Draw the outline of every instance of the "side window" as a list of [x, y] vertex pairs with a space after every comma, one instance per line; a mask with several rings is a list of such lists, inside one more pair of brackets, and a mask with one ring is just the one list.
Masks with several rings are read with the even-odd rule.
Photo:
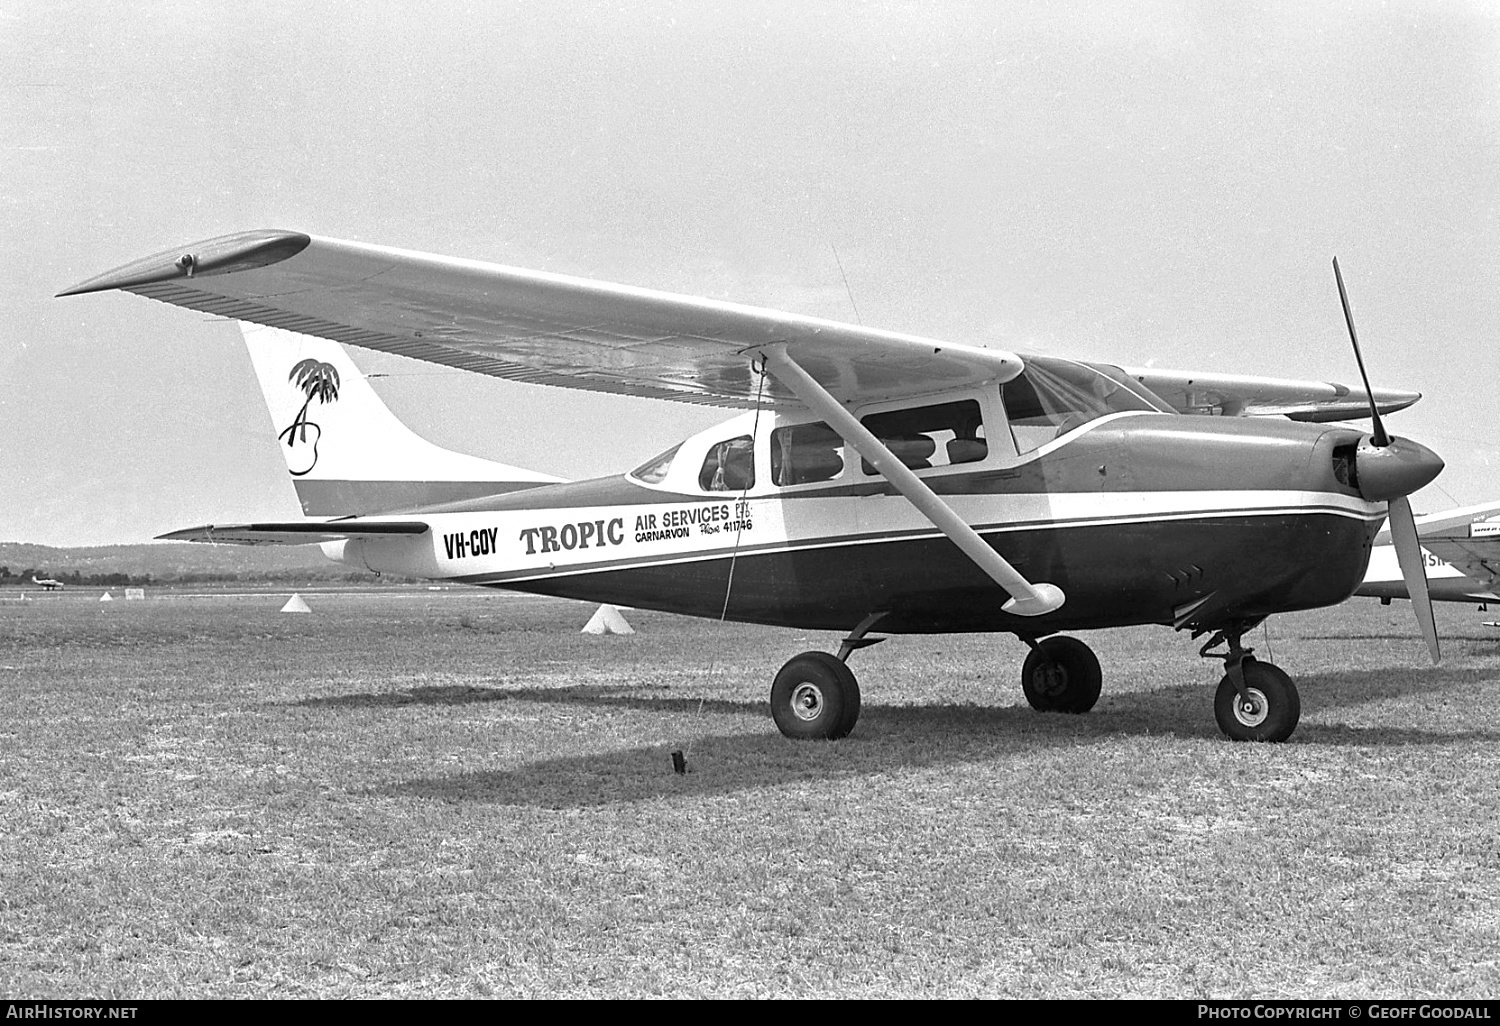
[[742, 491], [753, 487], [755, 481], [752, 438], [748, 434], [716, 444], [711, 447], [699, 475], [700, 487], [706, 491]]
[[657, 484], [664, 480], [670, 470], [674, 458], [680, 446], [680, 444], [653, 458], [649, 461], [631, 472], [631, 476], [647, 484]]
[[820, 422], [778, 428], [772, 433], [770, 455], [772, 481], [777, 487], [831, 480], [843, 471], [843, 439], [825, 424]]
[[[980, 404], [976, 399], [959, 401], [875, 414], [862, 418], [862, 424], [882, 441], [908, 469], [918, 470], [984, 460], [988, 452]], [[865, 474], [876, 473], [872, 464], [862, 461]]]

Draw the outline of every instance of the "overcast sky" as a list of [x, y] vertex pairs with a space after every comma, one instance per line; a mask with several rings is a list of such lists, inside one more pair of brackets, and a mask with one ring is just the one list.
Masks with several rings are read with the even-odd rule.
[[[1158, 366], [1357, 382], [1329, 262], [1340, 256], [1373, 381], [1427, 395], [1389, 426], [1440, 451], [1449, 469], [1414, 502], [1419, 512], [1500, 498], [1496, 315], [1500, 310], [1500, 6], [1494, 3], [1247, 3], [651, 2], [6, 2], [0, 6], [0, 539], [71, 545], [130, 542], [196, 523], [296, 517], [299, 511], [235, 326], [123, 293], [54, 300], [56, 291], [129, 260], [211, 236], [273, 226], [855, 320], [835, 246], [863, 323], [922, 335]], [[688, 406], [516, 385], [376, 354], [356, 355], [394, 409], [435, 442], [570, 478], [624, 470], [722, 415]]]

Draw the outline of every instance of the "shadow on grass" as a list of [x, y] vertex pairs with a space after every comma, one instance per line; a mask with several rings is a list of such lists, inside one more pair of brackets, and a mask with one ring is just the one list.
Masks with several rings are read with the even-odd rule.
[[[1293, 640], [1342, 643], [1351, 642], [1376, 642], [1399, 645], [1409, 645], [1414, 653], [1423, 651], [1423, 642], [1420, 636], [1414, 632], [1410, 636], [1371, 632], [1367, 633], [1315, 634], [1300, 634], [1293, 636]], [[1483, 648], [1486, 654], [1500, 641], [1500, 630], [1490, 628], [1488, 634], [1474, 633], [1445, 633], [1439, 624], [1439, 640], [1446, 646], [1450, 644]]]
[[[373, 709], [408, 706], [456, 706], [508, 701], [624, 708], [650, 712], [770, 713], [764, 702], [709, 698], [664, 686], [613, 683], [533, 687], [428, 686], [388, 692], [365, 692], [297, 700], [290, 704], [311, 708]], [[1500, 679], [1500, 674], [1458, 667], [1420, 666], [1374, 674], [1363, 670], [1311, 674], [1295, 677], [1305, 708], [1325, 709], [1359, 705], [1411, 695], [1432, 694], [1448, 688], [1468, 688]], [[1139, 708], [1155, 721], [1145, 733], [1179, 732], [1173, 723], [1183, 721], [1182, 736], [1196, 736], [1202, 731], [1192, 728], [1206, 708], [1212, 729], [1212, 701], [1219, 677], [1218, 668], [1204, 663], [1211, 672], [1202, 681], [1143, 691], [1110, 691], [1106, 684], [1103, 700], [1116, 713]], [[956, 709], [1004, 712], [1005, 708], [955, 704], [889, 707], [911, 716], [919, 709], [945, 710]], [[866, 693], [865, 718], [882, 706], [872, 706]], [[1074, 721], [1072, 717], [1060, 717], [1062, 722]]]
[[[808, 781], [850, 780], [901, 770], [953, 768], [1020, 758], [1036, 752], [1077, 749], [1077, 759], [1089, 759], [1088, 749], [1100, 741], [1137, 737], [1233, 743], [1221, 737], [1210, 709], [1211, 691], [1197, 684], [1105, 697], [1095, 712], [1082, 716], [1039, 714], [1025, 706], [935, 705], [866, 705], [854, 734], [840, 742], [796, 742], [781, 737], [769, 723], [762, 732], [700, 736], [688, 746], [689, 775], [677, 775], [671, 770], [670, 745], [659, 745], [539, 760], [513, 770], [484, 771], [404, 781], [389, 788], [391, 794], [448, 802], [472, 802], [566, 808], [729, 794]], [[1441, 731], [1401, 725], [1357, 726], [1304, 724], [1288, 746], [1383, 747], [1500, 741], [1500, 730]], [[620, 688], [580, 686], [496, 691], [484, 696], [432, 698], [436, 701], [518, 701], [626, 708], [671, 713], [696, 711], [699, 700], [620, 694]], [[1319, 676], [1337, 687], [1359, 681], [1349, 704], [1405, 693], [1406, 687], [1381, 688], [1373, 695], [1367, 679], [1357, 673]], [[764, 702], [710, 701], [704, 707], [722, 713], [767, 715]], [[434, 691], [473, 691], [477, 689], [422, 689]]]
[[490, 688], [470, 686], [431, 686], [386, 693], [363, 693], [299, 700], [290, 704], [302, 707], [367, 709], [412, 706], [456, 706], [497, 702], [522, 701], [535, 703], [630, 708], [646, 711], [675, 712], [707, 712], [735, 714], [760, 708], [760, 704], [689, 696], [673, 697], [669, 688], [631, 685], [572, 685], [546, 688]]
[[[672, 771], [671, 746], [665, 744], [540, 760], [512, 770], [482, 771], [404, 781], [387, 789], [390, 794], [449, 802], [476, 802], [559, 808], [569, 808], [722, 795], [790, 785], [863, 778], [902, 769], [918, 769], [1008, 758], [1034, 748], [1082, 745], [1100, 731], [1071, 732], [1058, 717], [1039, 717], [1028, 709], [948, 706], [890, 707], [867, 707], [853, 736], [837, 742], [798, 742], [783, 738], [768, 721], [763, 731], [700, 736], [685, 744], [689, 772], [683, 776]], [[724, 703], [736, 712], [763, 711], [759, 703]], [[1069, 717], [1074, 727], [1085, 720]]]
[[1449, 689], [1463, 689], [1500, 682], [1500, 673], [1472, 668], [1440, 666], [1415, 666], [1375, 673], [1365, 670], [1313, 673], [1294, 678], [1302, 696], [1305, 709], [1310, 701], [1322, 708], [1350, 706], [1414, 695], [1434, 694]]

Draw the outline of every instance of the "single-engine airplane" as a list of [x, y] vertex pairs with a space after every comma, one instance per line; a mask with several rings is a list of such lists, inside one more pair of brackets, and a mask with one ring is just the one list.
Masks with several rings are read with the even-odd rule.
[[33, 574], [32, 579], [32, 583], [37, 585], [48, 591], [63, 590], [65, 586], [63, 583], [55, 579], [39, 579]]
[[[66, 289], [61, 296], [119, 289], [241, 322], [307, 520], [194, 528], [162, 536], [206, 542], [320, 544], [331, 558], [373, 570], [715, 618], [848, 632], [837, 654], [810, 651], [788, 660], [770, 686], [773, 720], [789, 738], [841, 738], [855, 728], [862, 698], [848, 658], [886, 633], [1010, 632], [1030, 649], [1021, 673], [1026, 700], [1038, 710], [1085, 713], [1099, 697], [1103, 670], [1090, 648], [1060, 631], [1157, 623], [1211, 637], [1199, 652], [1226, 665], [1213, 702], [1219, 727], [1232, 739], [1284, 741], [1299, 721], [1300, 697], [1290, 677], [1243, 646], [1242, 636], [1270, 614], [1340, 603], [1361, 583], [1378, 526], [1390, 514], [1408, 574], [1422, 575], [1407, 496], [1438, 474], [1443, 462], [1423, 445], [1387, 436], [1379, 415], [1415, 403], [1420, 394], [1371, 389], [1361, 361], [1364, 391], [1328, 383], [1118, 367], [953, 343], [700, 298], [276, 230], [222, 236], [143, 259]], [[395, 420], [336, 343], [365, 347], [511, 380], [741, 409], [739, 416], [684, 441], [624, 475], [571, 483], [436, 448]], [[1436, 659], [1430, 604], [1416, 603], [1420, 623]], [[1329, 422], [1370, 415], [1371, 434]]]
[[[1415, 522], [1424, 557], [1424, 565], [1430, 597], [1434, 600], [1475, 603], [1483, 610], [1489, 603], [1500, 603], [1500, 504], [1494, 502], [1415, 517]], [[1377, 597], [1386, 605], [1394, 598], [1410, 598], [1399, 567], [1388, 527], [1377, 535], [1365, 579], [1356, 590], [1355, 595]]]

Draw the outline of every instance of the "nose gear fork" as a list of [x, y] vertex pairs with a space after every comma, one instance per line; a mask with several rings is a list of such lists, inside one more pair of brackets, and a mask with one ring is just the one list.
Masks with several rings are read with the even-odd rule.
[[[1242, 635], [1253, 629], [1258, 621], [1248, 622], [1237, 622], [1233, 625], [1217, 631], [1200, 649], [1199, 656], [1208, 659], [1223, 659], [1227, 676], [1242, 701], [1248, 700], [1244, 671], [1244, 664], [1247, 659], [1256, 662], [1251, 658], [1254, 648], [1241, 646]], [[1228, 650], [1220, 652], [1210, 651], [1220, 644], [1226, 645]]]

